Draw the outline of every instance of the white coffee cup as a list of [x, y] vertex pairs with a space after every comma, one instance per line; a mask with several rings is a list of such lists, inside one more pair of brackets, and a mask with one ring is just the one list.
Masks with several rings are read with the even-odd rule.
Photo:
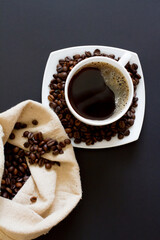
[[[120, 59], [119, 61], [114, 61], [116, 60], [106, 57], [100, 56], [96, 56], [88, 58], [84, 60], [83, 60], [76, 65], [74, 67], [70, 72], [66, 80], [65, 87], [65, 99], [68, 107], [72, 114], [78, 119], [82, 122], [83, 122], [89, 125], [98, 126], [107, 125], [112, 123], [116, 121], [120, 118], [126, 113], [130, 106], [131, 105], [134, 93], [134, 89], [132, 80], [128, 72], [125, 68], [125, 66], [129, 60], [130, 60], [131, 56], [130, 52], [126, 52]], [[92, 63], [94, 62], [98, 62], [107, 63], [116, 68], [122, 73], [126, 80], [128, 84], [129, 92], [127, 103], [125, 105], [120, 111], [115, 111], [110, 117], [103, 120], [96, 120], [85, 118], [76, 112], [72, 106], [69, 100], [68, 94], [68, 90], [69, 84], [73, 76], [81, 69], [87, 65]]]

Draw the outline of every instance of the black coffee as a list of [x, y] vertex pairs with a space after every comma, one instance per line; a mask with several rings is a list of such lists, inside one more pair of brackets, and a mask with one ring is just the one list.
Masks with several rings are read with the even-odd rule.
[[89, 119], [98, 120], [102, 120], [106, 119], [112, 115], [114, 111], [115, 111], [119, 108], [123, 107], [126, 103], [128, 98], [128, 86], [126, 81], [124, 77], [120, 71], [112, 66], [106, 63], [100, 63], [99, 62], [95, 63], [89, 64], [81, 69], [72, 78], [69, 84], [68, 91], [69, 100], [72, 106], [77, 113], [83, 117]]
[[72, 106], [75, 110], [77, 113], [86, 118], [91, 119], [95, 119], [100, 120], [108, 118], [113, 112], [115, 108], [115, 96], [112, 90], [106, 85], [99, 69], [91, 67], [81, 69], [77, 74], [76, 73], [73, 77], [70, 82], [68, 92], [69, 90], [69, 99]]

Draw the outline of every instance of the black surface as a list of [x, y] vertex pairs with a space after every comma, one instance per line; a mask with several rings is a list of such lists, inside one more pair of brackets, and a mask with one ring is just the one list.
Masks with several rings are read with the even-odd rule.
[[160, 33], [159, 29], [160, 15], [160, 0], [138, 0], [134, 1], [124, 0], [105, 0], [101, 1], [91, 0], [68, 1], [36, 0], [16, 0], [12, 1], [6, 0], [0, 0], [0, 111], [3, 111], [23, 100], [30, 99], [41, 101], [41, 86], [44, 69], [48, 56], [51, 51], [66, 47], [79, 45], [94, 44], [113, 46], [130, 50], [138, 53], [142, 64], [145, 78], [147, 100], [145, 120], [139, 141], [124, 146], [111, 149], [95, 150], [86, 150], [76, 149], [75, 151], [81, 170], [83, 193], [83, 199], [72, 213], [63, 221], [51, 230], [48, 235], [40, 237], [39, 240], [55, 239], [60, 240], [120, 240], [160, 240], [160, 175], [159, 144], [160, 140], [159, 121], [160, 98], [159, 93], [160, 88], [159, 57]]

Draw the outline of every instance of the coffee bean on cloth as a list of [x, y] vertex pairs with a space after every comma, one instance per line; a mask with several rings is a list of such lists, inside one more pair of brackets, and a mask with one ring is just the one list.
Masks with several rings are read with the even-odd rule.
[[[52, 111], [45, 108], [40, 104], [30, 100], [25, 101], [6, 111], [0, 114], [0, 187], [1, 191], [5, 191], [4, 196], [0, 196], [0, 239], [7, 240], [27, 240], [36, 238], [43, 234], [45, 234], [54, 226], [66, 217], [78, 203], [81, 198], [82, 192], [78, 165], [74, 155], [73, 148], [69, 141], [65, 143], [68, 138], [56, 114]], [[14, 146], [14, 160], [10, 166], [11, 157], [7, 156], [7, 169], [9, 171], [4, 173], [5, 164], [6, 159], [4, 155], [4, 146], [7, 142]], [[33, 147], [33, 155], [36, 151], [36, 159], [32, 154], [32, 158], [35, 163], [33, 164], [29, 163], [31, 153], [27, 154], [29, 150], [23, 144], [28, 141], [30, 142], [30, 147]], [[37, 147], [33, 145], [33, 137], [36, 132], [40, 141], [38, 148], [45, 148], [38, 152]], [[21, 181], [21, 176], [17, 179], [17, 174], [23, 175], [27, 168], [27, 163], [31, 176], [25, 176]], [[39, 154], [43, 154], [40, 164], [36, 164], [36, 160], [39, 156]], [[54, 144], [59, 142], [57, 149], [58, 154], [53, 154], [54, 150]], [[12, 200], [7, 198], [14, 191], [14, 195]], [[39, 122], [36, 126], [32, 122], [35, 118]], [[12, 132], [16, 138], [8, 138]], [[50, 138], [55, 139], [55, 143], [50, 143]], [[30, 200], [36, 196], [36, 200], [34, 203]], [[17, 124], [15, 129], [16, 122], [23, 123], [23, 126]], [[26, 162], [24, 161], [23, 156], [25, 151]], [[50, 147], [45, 143], [41, 142], [46, 140]], [[52, 151], [47, 151], [48, 148], [52, 148]], [[16, 176], [16, 184], [13, 175]], [[5, 174], [6, 178], [1, 179]], [[51, 166], [50, 162], [55, 162]]]

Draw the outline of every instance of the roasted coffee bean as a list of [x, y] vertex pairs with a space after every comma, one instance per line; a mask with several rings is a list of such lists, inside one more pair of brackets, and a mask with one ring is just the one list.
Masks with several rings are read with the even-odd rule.
[[67, 75], [67, 73], [65, 72], [60, 72], [62, 73], [58, 73], [58, 77], [62, 79], [66, 79]]
[[71, 141], [70, 139], [66, 139], [65, 138], [64, 143], [68, 145], [69, 143], [70, 145]]
[[124, 136], [129, 136], [130, 132], [131, 131], [127, 130], [124, 132]]
[[63, 71], [63, 67], [59, 64], [57, 66], [57, 71], [58, 73]]
[[123, 129], [125, 128], [125, 122], [121, 120], [120, 122], [119, 120], [119, 126], [122, 130]]
[[40, 142], [39, 145], [41, 148], [45, 143], [44, 139], [43, 141]]
[[38, 134], [38, 138], [41, 142], [43, 140], [43, 136], [41, 132], [39, 132]]
[[10, 178], [6, 178], [5, 183], [6, 185], [10, 185], [11, 181], [10, 182]]
[[[63, 66], [63, 72], [67, 72], [68, 68], [67, 66]], [[71, 61], [70, 60], [69, 64], [72, 65]]]
[[6, 192], [5, 191], [2, 195], [2, 197], [7, 198], [9, 197], [8, 193]]
[[21, 123], [21, 129], [28, 127], [27, 126], [27, 124], [23, 123]]
[[46, 169], [50, 169], [52, 166], [52, 164], [50, 163], [46, 163], [45, 166]]
[[4, 185], [6, 184], [6, 180], [2, 179], [1, 184]]
[[57, 106], [55, 110], [56, 114], [57, 113], [61, 110], [60, 106]]
[[33, 204], [34, 203], [37, 201], [37, 197], [34, 197], [34, 196], [30, 198], [30, 200]]
[[67, 56], [66, 58], [65, 56], [65, 61], [68, 62], [72, 60], [71, 57]]
[[115, 57], [115, 55], [113, 54], [109, 54], [108, 57], [114, 59]]
[[118, 135], [118, 139], [123, 139], [124, 137], [124, 135], [120, 133]]
[[55, 143], [55, 140], [51, 139], [53, 140], [49, 140], [47, 143], [47, 146], [50, 147], [54, 145], [55, 145], [56, 141]]
[[29, 150], [31, 151], [29, 152], [34, 152], [34, 147], [35, 146], [31, 145]]
[[13, 133], [11, 133], [9, 137], [9, 139], [13, 140], [14, 138], [15, 140], [15, 134]]
[[12, 194], [12, 190], [8, 187], [6, 187], [6, 191], [11, 194]]
[[21, 188], [23, 186], [22, 183], [18, 182], [17, 181], [16, 186], [17, 188]]
[[96, 49], [93, 54], [95, 56], [100, 56], [101, 54], [101, 53], [99, 49]]
[[21, 165], [22, 165], [24, 169], [27, 169], [28, 167], [26, 163], [22, 163]]
[[81, 55], [77, 54], [72, 57], [75, 59], [79, 59], [81, 57], [79, 56]]
[[15, 147], [13, 150], [14, 153], [18, 153], [19, 149], [20, 151], [19, 147]]
[[21, 122], [17, 122], [14, 127], [14, 129], [18, 130], [21, 129]]
[[23, 144], [25, 148], [28, 148], [30, 146], [29, 142], [26, 142]]
[[63, 149], [62, 148], [60, 145], [57, 145], [57, 148], [59, 151]]
[[44, 164], [42, 160], [43, 159], [39, 159], [38, 164], [41, 168]]
[[13, 172], [14, 175], [17, 175], [18, 171], [16, 167]]
[[85, 51], [86, 58], [87, 57], [91, 57], [92, 56], [91, 52], [87, 51]]
[[38, 125], [38, 122], [35, 118], [32, 122], [33, 125]]
[[72, 132], [72, 129], [71, 128], [67, 128], [65, 129], [66, 133], [68, 133]]
[[[22, 173], [25, 173], [25, 169], [22, 166], [19, 166], [19, 169]], [[20, 172], [19, 172], [20, 173]], [[21, 175], [21, 174], [20, 175]]]
[[59, 144], [63, 149], [66, 145], [66, 143], [64, 142], [59, 142]]
[[27, 131], [26, 130], [23, 134], [23, 137], [28, 137], [29, 132]]
[[35, 159], [34, 163], [37, 164], [39, 161], [39, 159]]
[[[81, 141], [81, 139], [77, 139], [75, 138], [74, 142], [76, 143], [80, 143]], [[87, 144], [87, 142], [90, 142], [90, 140], [88, 140], [87, 139], [86, 144], [89, 145], [91, 144]]]
[[61, 59], [60, 58], [59, 63], [63, 65], [65, 62], [65, 60], [64, 59]]
[[13, 172], [14, 168], [13, 166], [10, 166], [8, 170], [9, 172]]
[[134, 119], [128, 119], [127, 121], [131, 127], [134, 123]]
[[31, 159], [34, 160], [36, 159], [36, 155], [33, 153], [31, 153], [30, 156]]
[[31, 140], [33, 137], [33, 133], [29, 132], [28, 136], [26, 137]]
[[38, 150], [38, 145], [33, 145], [33, 150], [36, 151]]
[[24, 183], [25, 182], [28, 180], [29, 176], [24, 176], [23, 179]]
[[41, 156], [40, 153], [36, 152], [35, 154], [38, 159], [40, 159]]
[[59, 151], [58, 150], [54, 150], [53, 153], [53, 155], [58, 155], [59, 153]]
[[49, 148], [53, 151], [57, 149], [57, 147], [58, 146], [54, 145]]

